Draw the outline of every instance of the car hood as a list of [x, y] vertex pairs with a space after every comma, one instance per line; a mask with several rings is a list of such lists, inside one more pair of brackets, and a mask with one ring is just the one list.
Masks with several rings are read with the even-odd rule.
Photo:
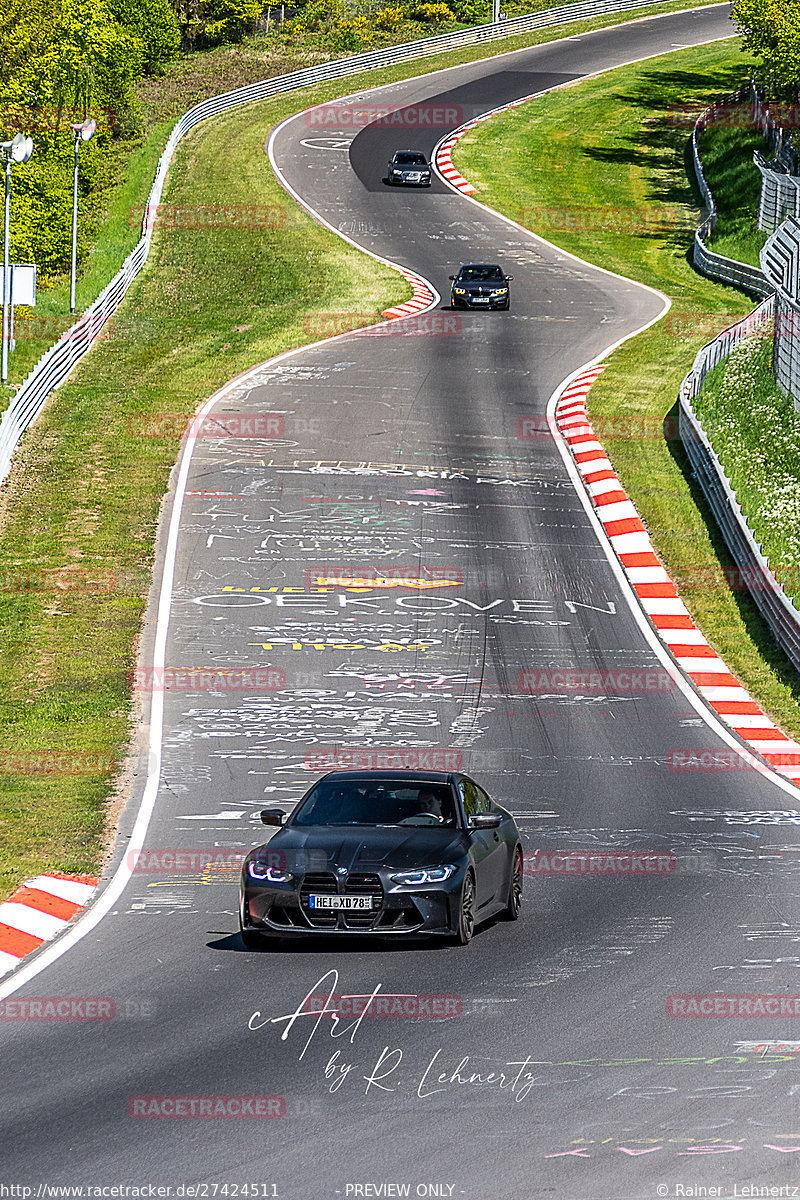
[[456, 280], [454, 285], [460, 288], [464, 288], [468, 291], [489, 291], [507, 286], [506, 282], [501, 280], [495, 281], [460, 281]]
[[457, 861], [468, 851], [468, 837], [464, 831], [433, 826], [397, 827], [333, 826], [315, 826], [281, 829], [267, 844], [268, 850], [285, 855], [286, 868], [291, 871], [325, 871], [343, 867], [350, 871], [373, 871], [381, 867], [401, 870]]

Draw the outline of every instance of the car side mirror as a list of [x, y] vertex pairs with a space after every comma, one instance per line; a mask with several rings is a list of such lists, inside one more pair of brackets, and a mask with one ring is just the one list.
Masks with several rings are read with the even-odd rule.
[[452, 275], [448, 276], [449, 280], [454, 281], [456, 278], [456, 276]]
[[486, 829], [499, 827], [502, 821], [502, 815], [498, 813], [488, 813], [484, 814], [477, 814], [468, 818], [468, 827], [471, 829]]
[[508, 282], [513, 281], [513, 275], [510, 275], [506, 276], [506, 281]]
[[285, 811], [276, 808], [261, 810], [260, 815], [261, 822], [265, 825], [281, 827], [286, 817]]

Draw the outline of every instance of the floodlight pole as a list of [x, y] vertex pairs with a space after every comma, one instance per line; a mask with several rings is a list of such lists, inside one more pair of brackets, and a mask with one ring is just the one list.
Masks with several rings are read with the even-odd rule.
[[500, 0], [492, 0], [492, 23], [498, 23], [500, 19]]
[[78, 207], [78, 177], [79, 145], [80, 141], [90, 141], [96, 130], [96, 122], [92, 119], [88, 119], [81, 123], [75, 123], [70, 126], [74, 136], [73, 205], [72, 226], [71, 261], [70, 305], [70, 312], [74, 314], [76, 303], [76, 296], [77, 227]]
[[78, 168], [79, 146], [80, 136], [75, 132], [74, 143], [73, 199], [72, 228], [71, 251], [70, 312], [74, 314], [75, 310], [77, 240], [78, 179]]
[[8, 378], [8, 351], [10, 335], [10, 197], [10, 182], [11, 160], [10, 150], [4, 155], [5, 177], [4, 232], [3, 279], [2, 334], [2, 365], [0, 373], [2, 385], [6, 385]]

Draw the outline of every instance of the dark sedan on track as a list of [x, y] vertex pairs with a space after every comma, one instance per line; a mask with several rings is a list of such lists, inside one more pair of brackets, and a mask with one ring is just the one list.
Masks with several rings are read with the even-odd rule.
[[394, 185], [431, 186], [431, 167], [424, 153], [417, 151], [397, 151], [388, 165], [387, 183]]
[[495, 264], [466, 264], [461, 267], [457, 275], [449, 277], [452, 282], [451, 295], [451, 304], [453, 308], [479, 308], [508, 310], [510, 302], [510, 291], [508, 285], [514, 278], [510, 275], [506, 276], [501, 267]]
[[245, 945], [252, 948], [280, 938], [322, 934], [388, 937], [419, 935], [446, 936], [463, 946], [471, 940], [476, 924], [496, 915], [515, 921], [519, 915], [522, 895], [523, 861], [520, 835], [514, 818], [469, 777], [459, 773], [403, 771], [330, 772], [310, 788], [289, 817], [280, 809], [263, 810], [261, 820], [280, 829], [268, 842], [249, 853], [243, 865], [240, 894], [240, 932]]

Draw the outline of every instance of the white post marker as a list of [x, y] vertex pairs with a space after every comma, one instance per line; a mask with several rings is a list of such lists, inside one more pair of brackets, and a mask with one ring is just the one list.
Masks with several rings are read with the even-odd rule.
[[0, 381], [6, 385], [8, 377], [8, 357], [10, 337], [10, 310], [11, 296], [10, 247], [10, 175], [12, 162], [23, 163], [28, 161], [33, 151], [33, 143], [30, 137], [19, 133], [11, 141], [0, 143], [0, 150], [5, 166], [4, 248], [3, 269], [2, 345], [0, 357]]

